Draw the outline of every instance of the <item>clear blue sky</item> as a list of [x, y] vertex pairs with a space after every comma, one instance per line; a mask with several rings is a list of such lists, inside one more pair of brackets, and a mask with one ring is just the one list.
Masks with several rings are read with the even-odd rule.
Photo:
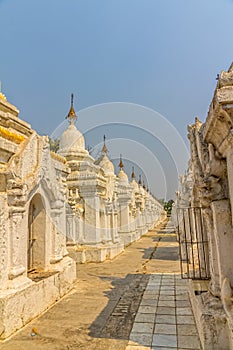
[[71, 0], [22, 0], [18, 1], [0, 0], [0, 22], [1, 36], [0, 77], [2, 88], [8, 99], [20, 109], [20, 116], [27, 121], [41, 134], [50, 134], [63, 120], [69, 108], [70, 92], [77, 96], [75, 103], [76, 111], [97, 104], [115, 101], [136, 103], [156, 110], [171, 122], [185, 140], [187, 123], [192, 123], [196, 114], [204, 121], [216, 84], [215, 76], [223, 69], [227, 70], [233, 59], [233, 0]]

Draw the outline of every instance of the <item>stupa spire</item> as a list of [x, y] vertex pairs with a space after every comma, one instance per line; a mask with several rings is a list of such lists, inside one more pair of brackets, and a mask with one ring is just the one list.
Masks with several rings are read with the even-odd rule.
[[120, 170], [122, 170], [124, 166], [122, 159], [122, 155], [120, 153], [120, 161], [119, 166]]
[[139, 178], [138, 185], [142, 186], [140, 185], [142, 185], [141, 175], [140, 173]]
[[133, 165], [132, 170], [131, 179], [134, 180], [135, 178], [134, 166]]
[[71, 106], [68, 114], [66, 118], [67, 118], [70, 124], [75, 124], [76, 120], [77, 120], [77, 116], [74, 109], [73, 103], [74, 99], [74, 96], [72, 92], [71, 97]]
[[104, 144], [102, 149], [102, 153], [103, 153], [107, 154], [108, 152], [108, 150], [106, 144], [106, 137], [104, 134], [103, 140]]

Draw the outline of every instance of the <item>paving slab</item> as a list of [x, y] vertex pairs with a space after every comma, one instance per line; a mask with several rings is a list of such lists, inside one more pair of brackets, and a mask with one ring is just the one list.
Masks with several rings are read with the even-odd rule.
[[178, 315], [177, 318], [177, 324], [191, 324], [189, 325], [195, 324], [194, 317], [192, 316], [182, 316]]
[[135, 318], [135, 322], [143, 322], [150, 323], [150, 322], [154, 324], [155, 318], [155, 314], [153, 313], [150, 314], [146, 313], [137, 313], [136, 317]]
[[[151, 346], [152, 342], [152, 334], [133, 333], [131, 333], [130, 336], [130, 341], [135, 342], [133, 343], [138, 343], [139, 346], [140, 344], [144, 346]], [[129, 344], [130, 346], [130, 343]]]
[[190, 335], [179, 335], [178, 338], [178, 348], [193, 349], [198, 349], [196, 348], [200, 347], [200, 341], [198, 336]]
[[169, 347], [173, 348], [177, 348], [177, 337], [176, 335], [166, 334], [156, 334], [153, 336], [152, 345], [152, 346]]
[[153, 332], [154, 325], [153, 323], [139, 322], [135, 322], [132, 329], [131, 334], [134, 333], [135, 333], [152, 334]]
[[158, 306], [156, 311], [157, 315], [172, 315], [176, 316], [175, 315], [176, 310], [175, 307], [168, 307]]
[[132, 345], [128, 345], [130, 346], [127, 346], [126, 350], [149, 350], [152, 348], [150, 347], [140, 346], [134, 345], [136, 346]]
[[157, 323], [168, 324], [176, 324], [176, 317], [172, 315], [157, 315], [155, 321], [157, 325]]
[[157, 307], [155, 306], [147, 306], [143, 305], [139, 307], [138, 312], [141, 313], [150, 313], [155, 314]]
[[142, 303], [141, 302], [141, 306], [151, 306], [154, 307], [152, 308], [157, 307], [158, 300], [157, 299], [151, 300], [153, 299], [144, 299]]
[[179, 315], [187, 315], [191, 316], [193, 315], [192, 310], [189, 306], [188, 308], [186, 307], [180, 307], [182, 308], [177, 308], [176, 312], [178, 316]]
[[191, 325], [183, 324], [181, 325], [177, 325], [177, 331], [179, 335], [197, 335], [196, 325], [195, 327], [195, 325]]
[[175, 300], [161, 300], [159, 297], [158, 306], [161, 307], [169, 307], [174, 308], [176, 305]]
[[175, 296], [173, 295], [168, 295], [160, 294], [159, 299], [161, 301], [174, 301], [175, 300]]
[[177, 349], [173, 347], [169, 347], [157, 346], [152, 346], [152, 350], [172, 350]]
[[155, 324], [155, 326], [154, 333], [163, 334], [175, 334], [176, 336], [177, 332], [177, 328], [176, 330], [177, 326], [176, 325], [164, 324], [157, 324], [159, 323]]

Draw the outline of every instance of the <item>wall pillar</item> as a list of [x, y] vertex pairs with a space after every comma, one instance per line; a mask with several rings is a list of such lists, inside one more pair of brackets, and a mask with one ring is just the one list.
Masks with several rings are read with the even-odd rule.
[[93, 195], [93, 197], [85, 197], [84, 203], [85, 211], [84, 209], [85, 217], [85, 244], [96, 244], [101, 243], [100, 221], [100, 199], [97, 195]]
[[4, 289], [5, 286], [8, 280], [8, 268], [9, 256], [11, 245], [9, 244], [8, 223], [7, 219], [8, 215], [7, 211], [6, 210], [5, 212], [4, 207], [0, 209], [0, 289]]
[[229, 200], [221, 200], [212, 202], [211, 206], [213, 211], [214, 235], [216, 240], [217, 254], [217, 260], [219, 268], [220, 282], [221, 286], [222, 284], [223, 280], [226, 276], [230, 281], [233, 287], [233, 266], [232, 262], [233, 242], [233, 230], [231, 222], [231, 216], [230, 205]]
[[[54, 209], [51, 211], [52, 223], [51, 221], [52, 230], [51, 228], [52, 240], [52, 245], [50, 263], [54, 264], [62, 260], [64, 255], [68, 255], [68, 253], [66, 250], [66, 237], [65, 233], [60, 231], [59, 228], [59, 219], [62, 213], [60, 209]], [[62, 247], [64, 251], [62, 251]]]
[[[25, 250], [23, 245], [23, 241], [21, 236], [22, 232], [22, 228], [20, 231], [21, 223], [25, 210], [24, 208], [20, 207], [12, 207], [10, 210], [9, 220], [10, 220], [9, 228], [10, 236], [10, 248], [11, 246], [10, 253], [11, 258], [10, 261], [10, 266], [9, 273], [8, 275], [9, 279], [13, 279], [21, 275], [25, 272], [26, 272], [25, 259], [25, 255], [21, 253]], [[24, 231], [27, 231], [27, 227], [26, 230]]]
[[129, 233], [131, 232], [130, 227], [130, 218], [129, 205], [129, 201], [123, 200], [119, 200], [119, 232], [122, 233]]

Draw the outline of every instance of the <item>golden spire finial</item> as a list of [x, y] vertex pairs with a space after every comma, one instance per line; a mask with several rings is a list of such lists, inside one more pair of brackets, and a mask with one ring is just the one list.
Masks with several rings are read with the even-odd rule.
[[141, 186], [142, 184], [141, 175], [140, 173], [139, 178], [138, 184]]
[[120, 161], [119, 166], [120, 170], [122, 170], [124, 166], [122, 159], [122, 155], [120, 153]]
[[73, 102], [74, 96], [72, 92], [71, 97], [71, 106], [68, 114], [66, 118], [67, 118], [70, 124], [75, 124], [77, 117], [73, 106]]
[[133, 165], [132, 170], [131, 179], [134, 180], [135, 178], [134, 166]]
[[107, 154], [108, 152], [108, 150], [106, 144], [106, 137], [105, 134], [103, 138], [104, 144], [102, 149], [102, 153], [103, 153]]

